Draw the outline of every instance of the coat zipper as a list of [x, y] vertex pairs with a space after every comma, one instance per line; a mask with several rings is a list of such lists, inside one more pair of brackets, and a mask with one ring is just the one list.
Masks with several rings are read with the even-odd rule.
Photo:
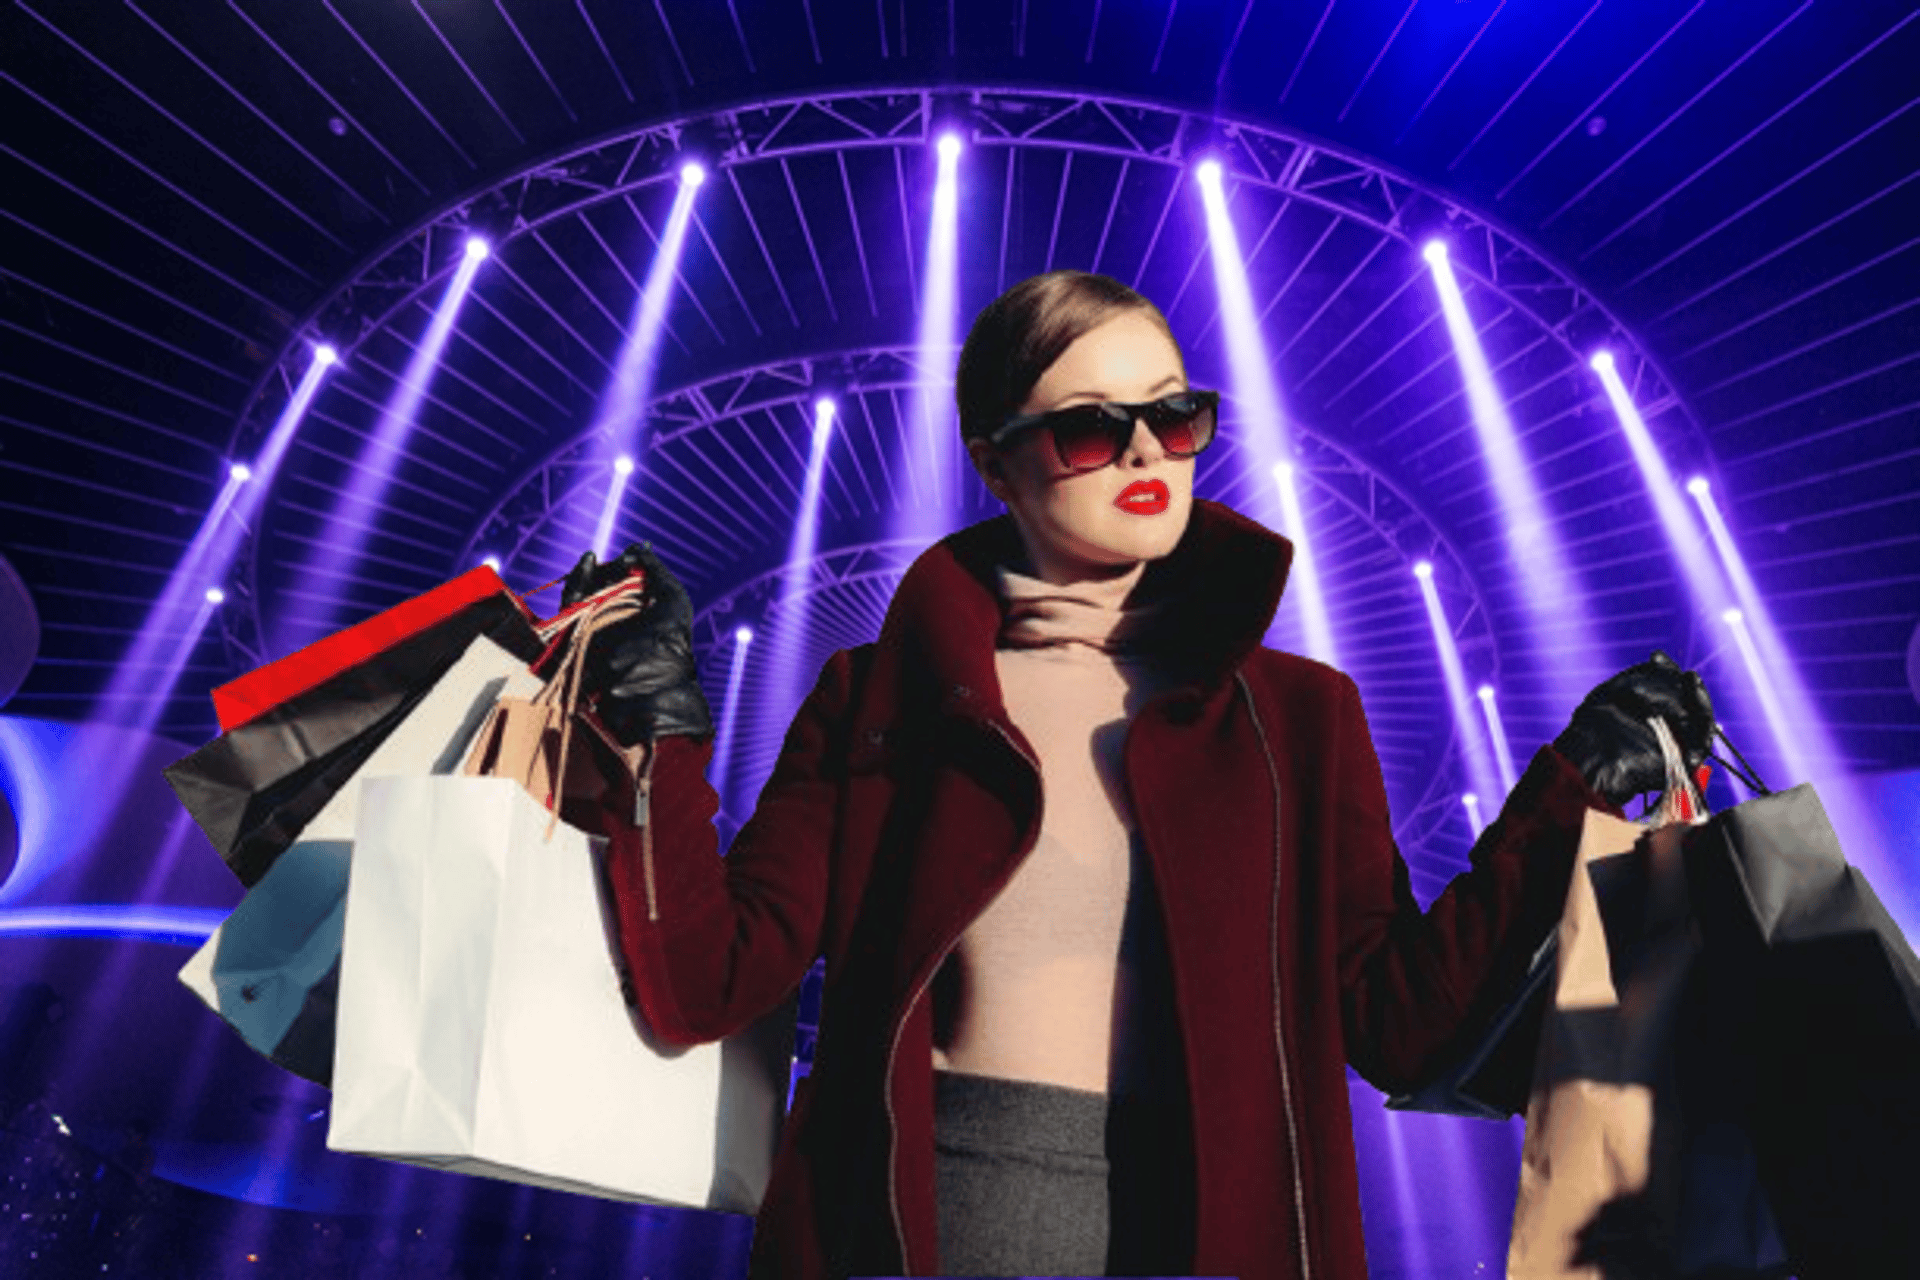
[[650, 808], [651, 781], [657, 740], [651, 740], [648, 745], [646, 762], [636, 781], [634, 823], [641, 830], [644, 880], [646, 891], [649, 923], [657, 922], [659, 918], [656, 893]]
[[1265, 756], [1274, 800], [1274, 831], [1275, 881], [1270, 918], [1270, 950], [1273, 985], [1274, 1036], [1282, 1083], [1283, 1103], [1289, 1134], [1295, 1209], [1303, 1280], [1311, 1280], [1312, 1270], [1308, 1243], [1299, 1140], [1283, 1026], [1279, 956], [1279, 903], [1282, 860], [1281, 793], [1274, 757], [1251, 691], [1243, 673], [1236, 671], [1235, 677], [1247, 702], [1250, 715]]
[[[898, 1130], [892, 1092], [893, 1073], [900, 1040], [906, 1023], [951, 950], [956, 946], [965, 930], [964, 926], [942, 945], [932, 965], [917, 986], [894, 1030], [886, 1063], [883, 1092], [889, 1129], [888, 1183], [890, 1208], [900, 1255], [902, 1275], [909, 1274], [906, 1234], [900, 1212], [897, 1189], [897, 1164]], [[983, 718], [982, 722], [988, 725], [1024, 760], [1033, 768], [1036, 779], [1040, 776], [1040, 763], [1017, 744], [995, 720]], [[1011, 864], [1015, 870], [1032, 846], [1024, 842]], [[996, 883], [988, 895], [999, 890], [1013, 874], [1012, 869]]]

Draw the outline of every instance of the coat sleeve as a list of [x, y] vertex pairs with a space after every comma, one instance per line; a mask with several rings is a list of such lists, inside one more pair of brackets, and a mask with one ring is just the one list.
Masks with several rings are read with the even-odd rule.
[[818, 953], [828, 894], [829, 860], [844, 773], [852, 662], [845, 650], [835, 653], [795, 717], [754, 810], [722, 859], [713, 820], [720, 803], [705, 775], [713, 744], [675, 735], [657, 742], [652, 767], [650, 818], [646, 827], [609, 813], [606, 873], [614, 907], [618, 943], [642, 1016], [656, 1036], [667, 1043], [689, 1045], [724, 1038], [768, 1012], [793, 991]]
[[1470, 1045], [1518, 990], [1533, 955], [1561, 914], [1587, 809], [1612, 809], [1552, 746], [1543, 746], [1470, 852], [1470, 869], [1457, 876], [1423, 914], [1411, 892], [1407, 868], [1392, 838], [1382, 775], [1355, 684], [1341, 674], [1330, 797], [1338, 855], [1338, 959], [1347, 1060], [1368, 1082], [1389, 1093], [1414, 1089]]

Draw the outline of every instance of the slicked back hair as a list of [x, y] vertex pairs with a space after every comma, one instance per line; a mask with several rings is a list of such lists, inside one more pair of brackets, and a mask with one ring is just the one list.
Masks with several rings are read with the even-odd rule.
[[959, 357], [955, 393], [963, 441], [989, 434], [1017, 413], [1047, 369], [1079, 338], [1124, 311], [1139, 311], [1150, 317], [1172, 342], [1172, 333], [1162, 313], [1141, 294], [1111, 277], [1077, 270], [1058, 270], [1021, 281], [983, 309], [972, 325]]

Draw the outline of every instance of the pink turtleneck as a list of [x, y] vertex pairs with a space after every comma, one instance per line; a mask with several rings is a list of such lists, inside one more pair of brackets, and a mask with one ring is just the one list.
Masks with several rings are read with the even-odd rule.
[[1172, 1087], [1178, 1056], [1161, 916], [1145, 854], [1135, 830], [1120, 757], [1128, 722], [1140, 706], [1170, 683], [1166, 665], [1152, 656], [1149, 629], [1168, 604], [1123, 608], [1140, 574], [1058, 587], [1002, 568], [998, 571], [1006, 610], [995, 665], [1008, 714], [1039, 755], [1043, 816], [1037, 843], [1007, 884], [958, 942], [935, 982], [935, 1067], [969, 1074], [1026, 1080], [1106, 1093], [1164, 1094]]

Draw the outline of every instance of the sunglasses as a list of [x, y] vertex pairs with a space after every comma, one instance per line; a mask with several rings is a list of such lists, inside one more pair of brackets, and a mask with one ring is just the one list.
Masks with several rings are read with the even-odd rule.
[[1194, 457], [1214, 440], [1219, 392], [1187, 389], [1146, 403], [1101, 402], [1081, 404], [1044, 413], [1016, 416], [986, 437], [995, 448], [1017, 433], [1034, 428], [1049, 429], [1060, 464], [1071, 472], [1098, 470], [1120, 459], [1131, 441], [1136, 420], [1144, 420], [1168, 455], [1177, 458]]

